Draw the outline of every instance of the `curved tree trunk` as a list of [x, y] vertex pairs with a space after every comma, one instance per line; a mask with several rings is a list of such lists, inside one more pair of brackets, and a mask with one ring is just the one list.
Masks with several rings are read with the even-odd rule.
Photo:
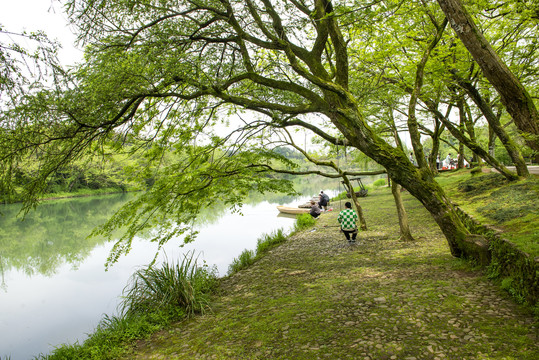
[[417, 198], [430, 213], [435, 220], [447, 239], [451, 254], [456, 257], [468, 257], [475, 258], [477, 251], [471, 247], [466, 240], [470, 234], [453, 205], [440, 186], [435, 180], [433, 174], [428, 167], [417, 169], [408, 159], [405, 153], [400, 149], [392, 147], [382, 139], [368, 127], [358, 110], [355, 103], [349, 103], [347, 109], [341, 103], [335, 106], [340, 108], [339, 113], [328, 114], [333, 123], [352, 145], [356, 147], [385, 168], [392, 180], [406, 188], [413, 196]]
[[[388, 175], [388, 182], [391, 186], [392, 193], [394, 198], [398, 216], [399, 221], [400, 233], [400, 240], [405, 241], [415, 241], [412, 235], [410, 230], [406, 211], [402, 200], [401, 191], [401, 186], [396, 183], [395, 181], [391, 181]], [[395, 124], [394, 117], [390, 114], [390, 125], [393, 130], [393, 135], [398, 148], [403, 150], [403, 146]]]
[[[451, 202], [446, 196], [443, 190], [435, 180], [433, 174], [427, 166], [416, 168], [401, 149], [393, 147], [385, 141], [368, 126], [359, 109], [358, 104], [353, 95], [348, 92], [348, 82], [340, 79], [348, 79], [348, 67], [345, 41], [334, 18], [329, 16], [327, 26], [329, 35], [335, 47], [335, 51], [340, 62], [336, 66], [336, 78], [338, 86], [322, 90], [327, 107], [324, 113], [350, 143], [385, 168], [392, 180], [400, 184], [416, 197], [431, 214], [446, 237], [452, 255], [458, 257], [469, 257], [476, 258], [478, 251], [467, 241], [469, 232]], [[423, 157], [422, 148], [415, 155]]]
[[[459, 96], [457, 104], [458, 105], [459, 113], [459, 129], [463, 134], [464, 132], [465, 125], [466, 121], [466, 115], [464, 107], [464, 100], [461, 95]], [[459, 140], [458, 154], [458, 158], [457, 169], [461, 169], [465, 167], [464, 164], [464, 143], [460, 141]]]
[[460, 0], [438, 0], [439, 4], [459, 38], [481, 68], [485, 76], [498, 92], [500, 94], [502, 103], [504, 104], [519, 130], [533, 137], [525, 136], [528, 146], [539, 153], [539, 114], [532, 99], [524, 87], [496, 53], [490, 44], [477, 27]]

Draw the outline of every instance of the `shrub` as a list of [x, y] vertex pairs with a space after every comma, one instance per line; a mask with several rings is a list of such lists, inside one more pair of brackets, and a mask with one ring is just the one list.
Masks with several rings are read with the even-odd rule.
[[386, 179], [376, 179], [378, 180], [374, 181], [372, 185], [376, 188], [377, 187], [383, 186], [387, 184], [386, 181]]
[[310, 227], [314, 225], [315, 223], [315, 219], [309, 214], [299, 214], [296, 218], [296, 222], [294, 226], [294, 232], [300, 231]]

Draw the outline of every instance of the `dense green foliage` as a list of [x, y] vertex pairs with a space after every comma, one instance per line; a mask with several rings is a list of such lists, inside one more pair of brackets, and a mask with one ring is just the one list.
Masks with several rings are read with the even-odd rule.
[[373, 183], [374, 188], [375, 187], [376, 189], [376, 187], [385, 186], [387, 183], [385, 179], [379, 179], [377, 180]]

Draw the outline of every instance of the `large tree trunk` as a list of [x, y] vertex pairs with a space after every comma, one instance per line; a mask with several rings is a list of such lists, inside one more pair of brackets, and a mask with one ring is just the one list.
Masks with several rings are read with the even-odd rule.
[[451, 254], [456, 257], [466, 257], [475, 258], [478, 251], [470, 246], [467, 240], [470, 233], [460, 218], [454, 206], [445, 194], [443, 190], [435, 180], [433, 174], [427, 167], [417, 169], [408, 159], [406, 155], [402, 150], [389, 145], [368, 127], [356, 107], [356, 103], [350, 103], [346, 109], [341, 105], [339, 113], [328, 114], [335, 125], [351, 144], [361, 150], [368, 156], [386, 168], [391, 179], [401, 185], [420, 201], [433, 217], [446, 237]]
[[519, 130], [533, 137], [525, 136], [527, 144], [535, 151], [539, 152], [539, 114], [531, 97], [515, 75], [510, 70], [496, 53], [490, 44], [479, 30], [471, 17], [463, 6], [460, 0], [438, 0], [439, 4], [457, 35], [478, 64], [486, 77], [499, 93], [504, 104]]
[[[327, 106], [325, 114], [352, 145], [360, 150], [385, 168], [391, 178], [405, 188], [424, 205], [433, 217], [446, 237], [452, 255], [458, 257], [476, 257], [477, 252], [467, 240], [469, 232], [450, 201], [446, 196], [443, 190], [435, 180], [433, 174], [427, 166], [416, 168], [409, 160], [403, 151], [390, 145], [376, 134], [367, 124], [359, 110], [357, 101], [348, 91], [348, 82], [341, 79], [349, 76], [346, 49], [346, 44], [334, 19], [331, 15], [328, 19], [328, 32], [335, 47], [338, 60], [335, 77], [337, 81], [338, 87], [323, 89]], [[423, 156], [423, 152], [420, 147], [416, 153], [416, 157]], [[417, 96], [421, 95], [416, 92]]]

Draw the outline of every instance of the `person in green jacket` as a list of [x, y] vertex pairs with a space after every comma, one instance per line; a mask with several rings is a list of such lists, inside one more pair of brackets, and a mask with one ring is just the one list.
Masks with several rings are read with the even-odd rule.
[[358, 231], [357, 225], [358, 217], [356, 213], [352, 208], [352, 204], [349, 202], [345, 202], [345, 209], [340, 212], [338, 216], [338, 221], [341, 226], [341, 230], [345, 235], [346, 238], [351, 245], [355, 243]]

